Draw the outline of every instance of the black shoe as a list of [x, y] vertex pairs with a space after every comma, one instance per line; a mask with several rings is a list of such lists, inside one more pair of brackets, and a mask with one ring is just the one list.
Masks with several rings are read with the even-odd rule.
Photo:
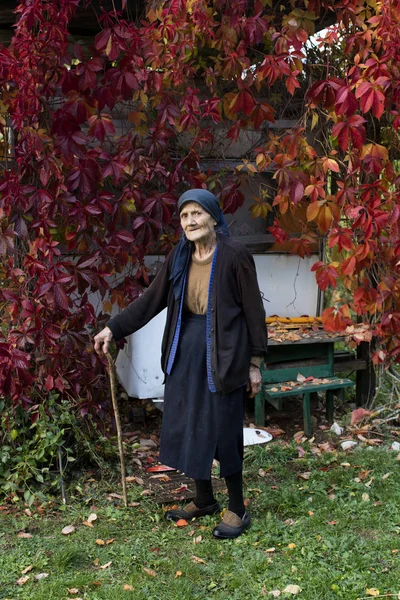
[[221, 511], [218, 502], [203, 508], [198, 508], [193, 501], [188, 504], [188, 505], [181, 509], [176, 509], [168, 510], [165, 514], [165, 519], [175, 521], [182, 519], [189, 521], [195, 518], [202, 517], [208, 515], [212, 515]]
[[221, 539], [232, 539], [240, 536], [245, 530], [249, 528], [251, 522], [249, 514], [245, 513], [241, 519], [236, 513], [234, 513], [231, 511], [227, 510], [224, 515], [221, 522], [214, 528], [213, 533], [213, 537]]

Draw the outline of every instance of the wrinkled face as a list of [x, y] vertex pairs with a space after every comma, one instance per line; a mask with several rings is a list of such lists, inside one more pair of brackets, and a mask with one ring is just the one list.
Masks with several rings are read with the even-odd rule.
[[180, 222], [187, 239], [195, 243], [198, 242], [205, 242], [208, 238], [212, 238], [215, 234], [215, 230], [216, 222], [210, 214], [206, 211], [196, 202], [187, 202], [183, 207], [180, 213]]

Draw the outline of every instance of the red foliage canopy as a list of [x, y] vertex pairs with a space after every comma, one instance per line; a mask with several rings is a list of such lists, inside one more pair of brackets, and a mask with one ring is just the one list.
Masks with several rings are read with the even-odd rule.
[[[124, 1], [119, 12], [102, 12], [101, 29], [90, 47], [70, 41], [68, 27], [78, 8], [79, 0], [22, 0], [16, 9], [19, 17], [10, 47], [0, 47], [0, 127], [4, 135], [10, 118], [16, 138], [13, 164], [0, 171], [0, 299], [2, 314], [0, 353], [0, 392], [27, 407], [53, 389], [79, 403], [83, 412], [101, 407], [105, 371], [92, 349], [91, 330], [105, 322], [112, 303], [122, 305], [135, 298], [148, 279], [142, 258], [158, 244], [167, 252], [177, 239], [177, 225], [174, 207], [178, 194], [188, 186], [207, 185], [218, 194], [224, 207], [232, 213], [243, 201], [238, 178], [267, 170], [275, 173], [276, 189], [273, 201], [277, 218], [271, 230], [281, 241], [286, 237], [279, 225], [279, 215], [304, 201], [308, 204], [302, 237], [293, 241], [293, 250], [304, 257], [318, 235], [327, 242], [330, 259], [314, 265], [317, 281], [322, 289], [337, 287], [339, 280], [350, 294], [324, 315], [328, 328], [343, 329], [352, 313], [372, 322], [381, 345], [376, 360], [399, 359], [400, 347], [399, 211], [398, 130], [400, 123], [400, 1], [322, 0], [296, 1], [272, 10], [269, 0], [213, 0], [176, 0], [166, 3], [150, 2], [146, 17], [135, 23], [128, 19]], [[271, 134], [244, 169], [225, 181], [201, 169], [201, 158], [212, 146], [217, 128], [223, 126], [232, 144], [244, 130], [262, 130], [279, 116], [273, 90], [282, 96], [299, 94], [304, 106], [298, 117], [298, 126], [280, 136]], [[309, 58], [309, 40], [314, 34], [314, 23], [329, 11], [338, 21], [317, 39], [323, 62], [313, 66]], [[254, 204], [257, 214], [265, 214], [262, 203]], [[340, 69], [335, 62], [332, 47], [342, 60]]]

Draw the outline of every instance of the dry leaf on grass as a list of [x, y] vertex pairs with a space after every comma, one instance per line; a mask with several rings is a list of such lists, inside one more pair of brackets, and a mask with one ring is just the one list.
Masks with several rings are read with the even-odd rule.
[[281, 591], [278, 589], [274, 589], [276, 590], [271, 590], [268, 594], [273, 596], [274, 597], [279, 597], [281, 595]]
[[134, 589], [132, 585], [128, 584], [124, 584], [123, 586], [123, 590], [126, 591], [133, 591]]
[[298, 477], [303, 479], [305, 480], [309, 480], [311, 475], [311, 472], [303, 472], [298, 475]]
[[184, 527], [188, 525], [189, 524], [187, 520], [183, 519], [180, 519], [176, 522], [176, 526], [179, 527]]
[[100, 546], [104, 546], [105, 545], [105, 541], [101, 539], [96, 539], [96, 542], [95, 543]]
[[108, 500], [121, 499], [123, 499], [123, 496], [119, 494], [115, 493], [111, 493], [106, 496], [107, 501]]
[[156, 571], [152, 569], [147, 568], [143, 568], [143, 569], [149, 576], [154, 577], [157, 575]]
[[360, 422], [367, 416], [372, 415], [371, 411], [367, 410], [363, 408], [358, 408], [354, 410], [353, 410], [351, 414], [351, 425], [354, 425]]
[[47, 578], [50, 575], [47, 573], [40, 573], [34, 576], [34, 578], [35, 580], [39, 581], [39, 580]]
[[68, 593], [71, 594], [75, 594], [79, 593], [79, 589], [77, 588], [67, 588]]
[[73, 533], [74, 531], [75, 533], [75, 527], [73, 525], [69, 525], [65, 527], [64, 527], [61, 532], [64, 535], [68, 535]]
[[196, 544], [197, 544], [201, 542], [202, 540], [202, 536], [200, 535], [196, 537], [195, 537], [193, 541], [195, 545]]
[[289, 593], [293, 595], [294, 595], [298, 594], [301, 590], [300, 586], [291, 584], [291, 585], [286, 586], [286, 587], [283, 591], [283, 593]]
[[290, 549], [294, 549], [296, 548], [296, 544], [294, 543], [290, 543], [286, 546]]
[[29, 539], [33, 537], [32, 534], [25, 532], [19, 532], [17, 535], [17, 537], [25, 539]]
[[369, 588], [367, 589], [366, 590], [366, 594], [369, 596], [375, 597], [380, 595], [380, 593], [378, 589], [374, 588]]
[[33, 569], [33, 565], [30, 565], [24, 569], [21, 573], [21, 575], [24, 575], [29, 572]]
[[176, 570], [175, 577], [176, 578], [178, 578], [182, 576], [182, 572], [178, 570], [177, 572]]
[[112, 562], [113, 561], [110, 561], [106, 563], [105, 564], [100, 566], [99, 568], [104, 570], [105, 569], [106, 569], [111, 566]]
[[192, 561], [193, 563], [202, 564], [206, 564], [206, 562], [205, 560], [194, 555], [192, 555]]
[[144, 484], [144, 483], [143, 479], [137, 476], [130, 476], [126, 477], [126, 483], [135, 482], [140, 486], [143, 486]]
[[16, 583], [21, 586], [27, 583], [27, 582], [30, 578], [30, 576], [29, 575], [25, 575], [25, 576], [18, 579]]

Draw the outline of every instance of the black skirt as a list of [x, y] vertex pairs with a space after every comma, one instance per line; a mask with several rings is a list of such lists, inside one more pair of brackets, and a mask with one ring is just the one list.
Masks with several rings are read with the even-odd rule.
[[178, 470], [195, 479], [210, 479], [213, 458], [219, 459], [220, 464], [220, 476], [225, 477], [242, 470], [243, 452], [243, 420], [245, 385], [226, 395], [210, 392], [208, 386], [206, 364], [206, 316], [184, 313], [178, 348], [171, 374], [166, 378], [164, 400], [164, 407], [160, 446], [160, 462]]

